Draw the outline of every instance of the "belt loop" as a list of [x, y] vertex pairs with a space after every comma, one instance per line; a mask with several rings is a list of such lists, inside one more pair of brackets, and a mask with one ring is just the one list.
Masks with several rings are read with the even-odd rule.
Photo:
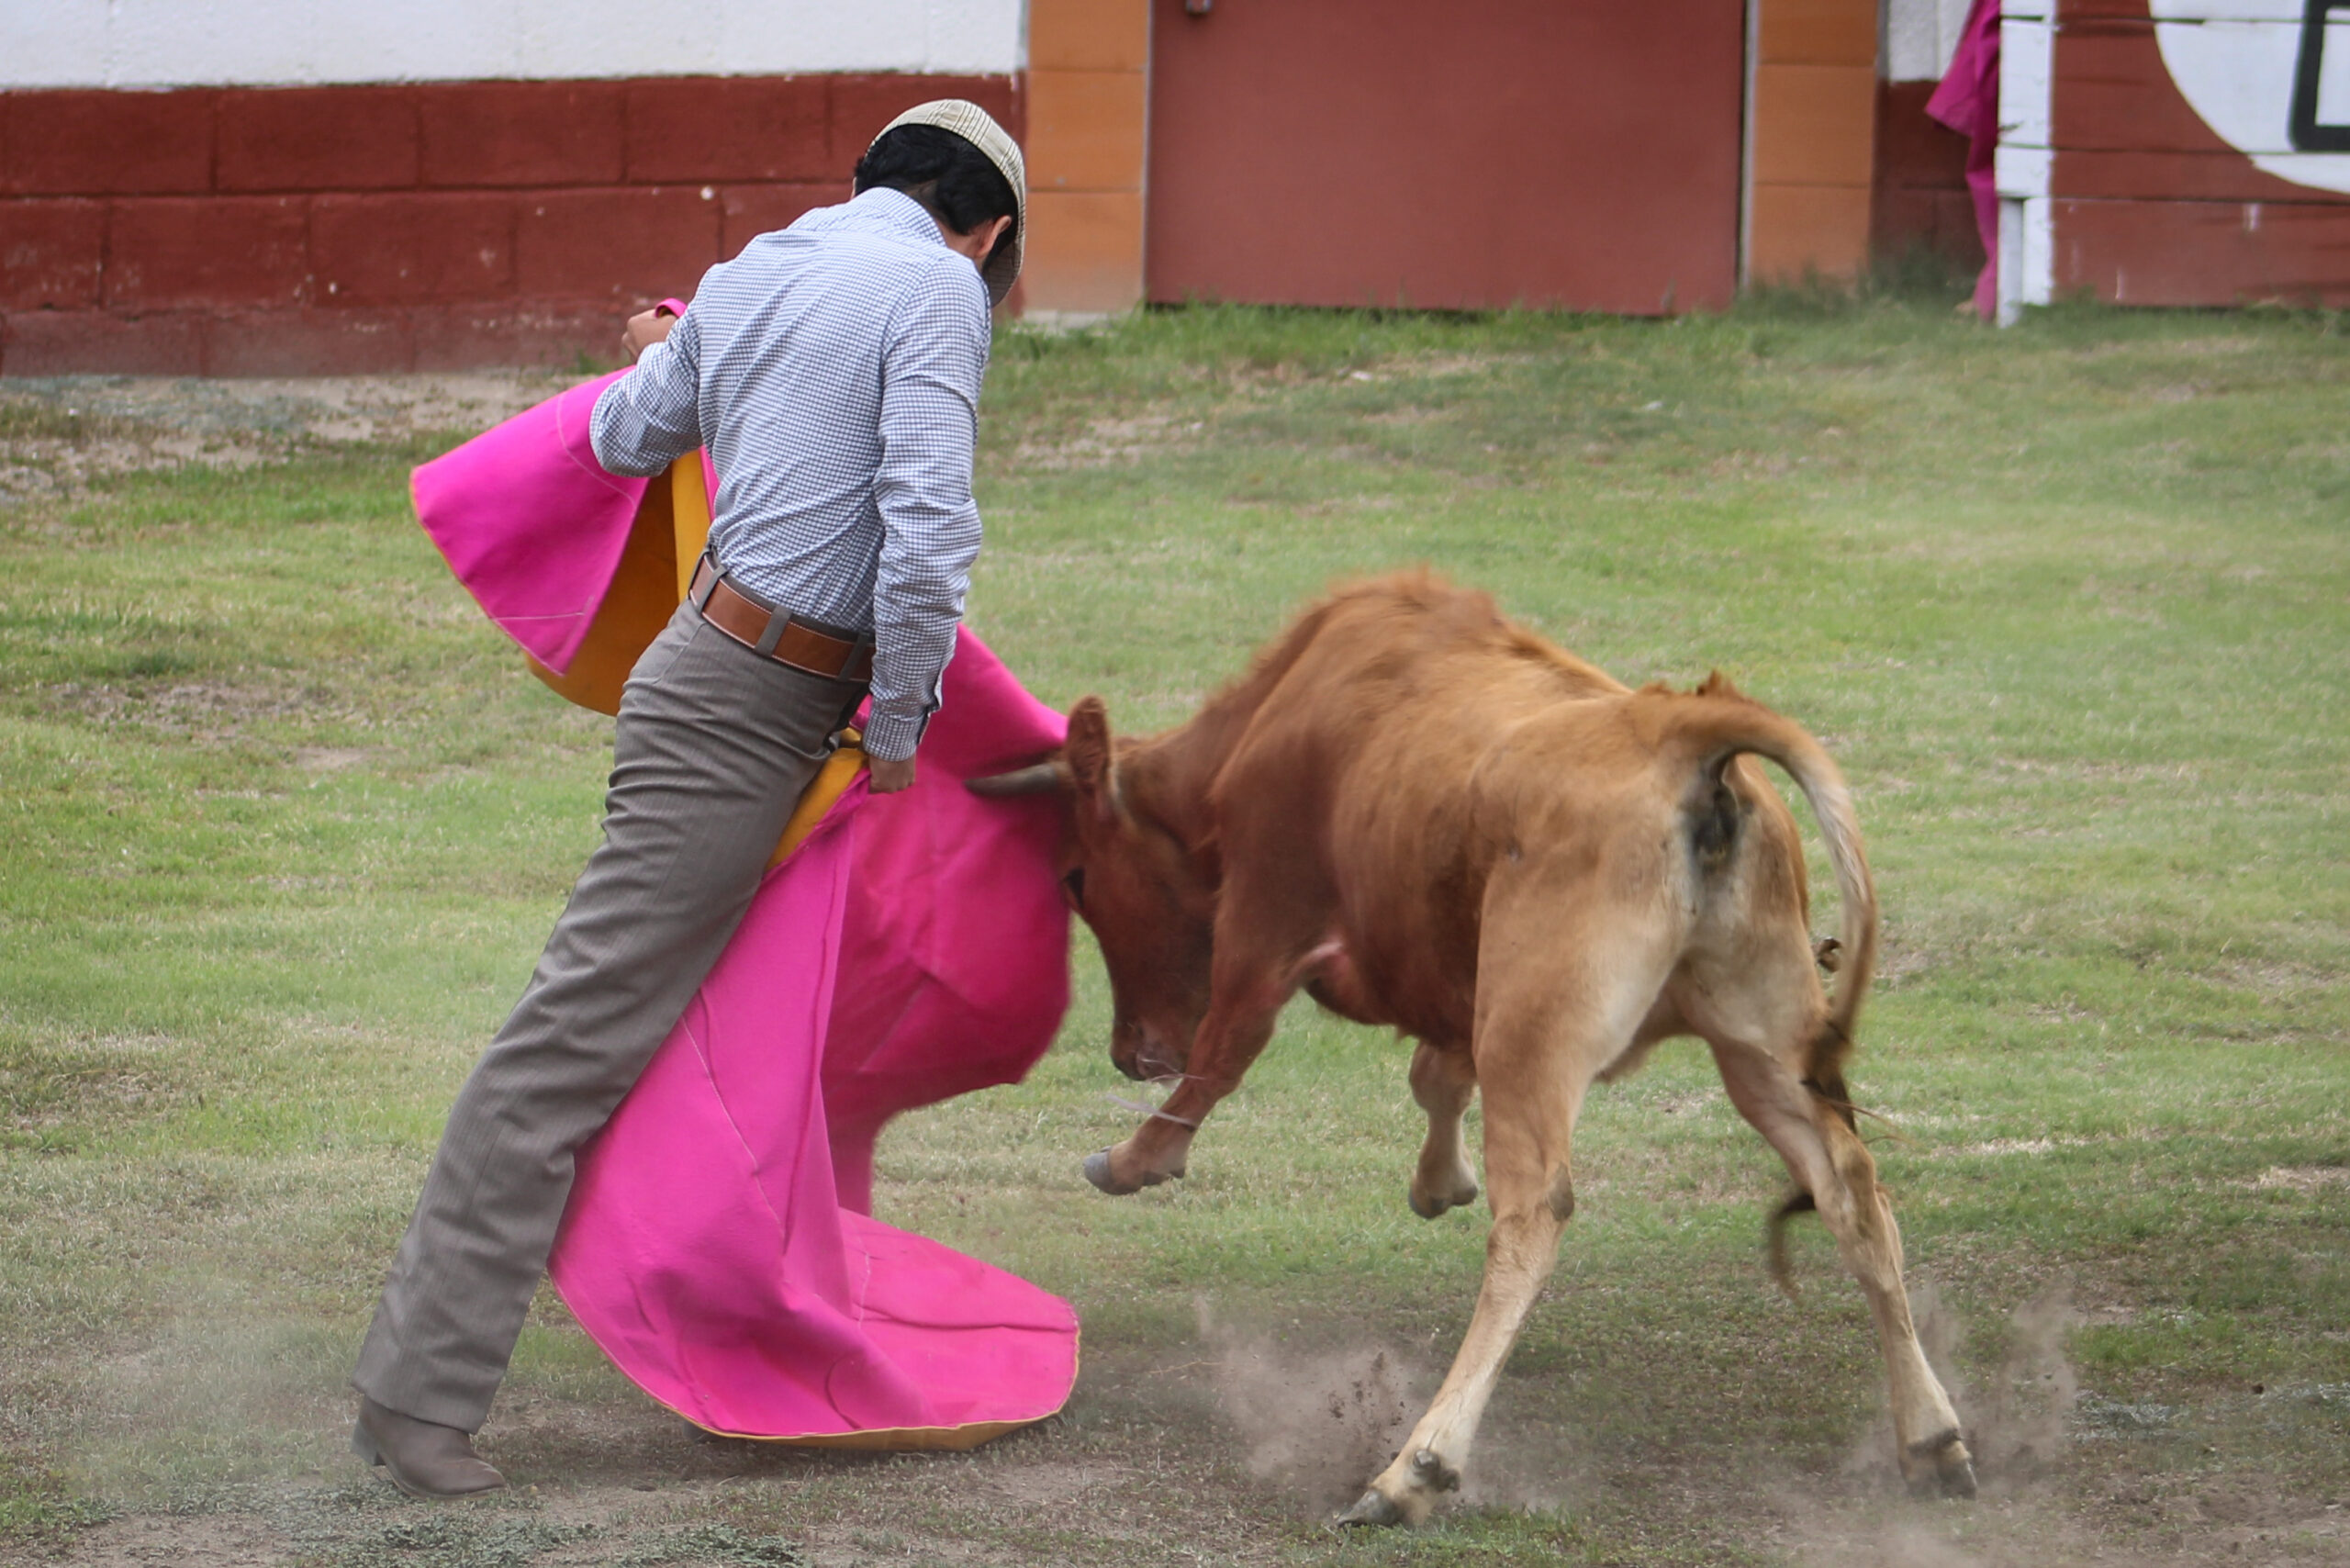
[[697, 592], [690, 584], [688, 598], [698, 612], [706, 612], [708, 603], [716, 588], [722, 579], [722, 573], [706, 548], [700, 558], [699, 568], [696, 575], [703, 578]]
[[788, 611], [777, 610], [769, 615], [767, 625], [755, 647], [760, 657], [772, 657], [778, 644], [793, 619]]

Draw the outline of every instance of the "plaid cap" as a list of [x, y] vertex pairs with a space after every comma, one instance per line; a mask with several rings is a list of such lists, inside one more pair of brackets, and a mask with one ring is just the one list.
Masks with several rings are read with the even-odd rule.
[[975, 145], [1006, 180], [1015, 198], [1015, 214], [1009, 238], [1000, 244], [981, 271], [992, 304], [1001, 305], [1016, 281], [1022, 266], [1024, 241], [1026, 189], [1024, 158], [1020, 147], [982, 107], [966, 99], [934, 100], [906, 110], [882, 129], [881, 135], [905, 125], [927, 125], [952, 132]]

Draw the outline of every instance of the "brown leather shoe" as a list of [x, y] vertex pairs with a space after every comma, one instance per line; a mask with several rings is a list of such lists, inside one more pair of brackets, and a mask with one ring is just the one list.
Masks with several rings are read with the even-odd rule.
[[399, 1490], [410, 1495], [431, 1498], [458, 1498], [504, 1487], [503, 1474], [474, 1453], [469, 1434], [458, 1428], [424, 1421], [387, 1408], [370, 1398], [364, 1397], [351, 1439], [352, 1450], [367, 1463], [379, 1469]]

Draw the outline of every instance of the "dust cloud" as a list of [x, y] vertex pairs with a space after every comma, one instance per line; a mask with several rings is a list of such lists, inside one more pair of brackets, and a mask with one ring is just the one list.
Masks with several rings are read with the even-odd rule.
[[[1998, 1372], [1987, 1389], [1970, 1388], [1958, 1371], [1955, 1352], [1967, 1327], [1930, 1279], [1920, 1279], [1909, 1296], [1922, 1347], [1960, 1412], [1983, 1491], [1992, 1496], [2009, 1495], [2043, 1478], [2065, 1447], [2067, 1423], [2082, 1395], [2078, 1377], [2065, 1350], [2067, 1335], [2083, 1321], [2065, 1285], [2052, 1286], [2014, 1310], [2006, 1327], [2006, 1347]], [[1889, 1424], [1871, 1436], [1879, 1454], [1890, 1453]]]
[[[1224, 1322], [1204, 1297], [1193, 1303], [1217, 1406], [1244, 1445], [1248, 1470], [1316, 1516], [1345, 1506], [1394, 1458], [1435, 1391], [1442, 1369], [1396, 1344], [1305, 1345], [1270, 1329]], [[1956, 1351], [1968, 1327], [1930, 1279], [1919, 1279], [1910, 1301], [1922, 1345], [1962, 1414], [1985, 1497], [2013, 1497], [2035, 1488], [2060, 1458], [2082, 1389], [2065, 1350], [2066, 1336], [2081, 1320], [2065, 1286], [2051, 1288], [2017, 1309], [2005, 1326], [2004, 1361], [1986, 1388], [1971, 1388], [1958, 1372]], [[1489, 1417], [1466, 1475], [1461, 1506], [1549, 1509], [1567, 1502], [1569, 1454], [1549, 1432], [1537, 1456]], [[1823, 1563], [1867, 1561], [1906, 1568], [1979, 1568], [1976, 1557], [1905, 1524], [1886, 1531], [1865, 1529], [1863, 1540], [1816, 1541]], [[1841, 1466], [1845, 1485], [1869, 1496], [1899, 1494], [1889, 1416], [1878, 1417]], [[1818, 1498], [1788, 1499], [1795, 1517], [1816, 1516]]]
[[2065, 1426], [2081, 1395], [2078, 1378], [2064, 1350], [2067, 1333], [2081, 1322], [2066, 1290], [2060, 1286], [2043, 1293], [2014, 1312], [2010, 1339], [1998, 1381], [1975, 1418], [1978, 1466], [1998, 1483], [2010, 1485], [2037, 1479], [2058, 1456], [2065, 1439]]
[[1391, 1462], [1432, 1394], [1436, 1380], [1393, 1346], [1307, 1350], [1284, 1344], [1270, 1332], [1248, 1330], [1219, 1321], [1204, 1299], [1197, 1302], [1202, 1342], [1209, 1349], [1218, 1404], [1247, 1446], [1249, 1473], [1296, 1498], [1308, 1512], [1324, 1515], [1353, 1502], [1369, 1480]]
[[1794, 1559], [1807, 1568], [2044, 1568], [2080, 1561], [2136, 1562], [2136, 1558], [2115, 1558], [2063, 1516], [2053, 1473], [2067, 1444], [2067, 1426], [2083, 1392], [2065, 1349], [2067, 1333], [2082, 1321], [2066, 1285], [2053, 1286], [2014, 1310], [2004, 1326], [2005, 1347], [1998, 1370], [1984, 1387], [1972, 1386], [1959, 1372], [1956, 1352], [1969, 1327], [1929, 1277], [1914, 1277], [1909, 1302], [1922, 1348], [1959, 1410], [1978, 1477], [1981, 1500], [1965, 1506], [1902, 1503], [1889, 1416], [1880, 1416], [1846, 1459], [1842, 1488], [1794, 1487], [1775, 1498]]
[[1992, 1568], [1985, 1560], [1917, 1525], [1904, 1524], [1878, 1532], [1865, 1532], [1854, 1538], [1814, 1541], [1797, 1554], [1805, 1568]]
[[144, 1347], [96, 1360], [81, 1380], [83, 1394], [69, 1439], [88, 1479], [110, 1493], [140, 1495], [185, 1485], [307, 1473], [341, 1455], [340, 1432], [349, 1410], [347, 1337], [317, 1325], [262, 1316], [239, 1306], [229, 1287], [211, 1281], [191, 1291], [175, 1316], [157, 1327]]

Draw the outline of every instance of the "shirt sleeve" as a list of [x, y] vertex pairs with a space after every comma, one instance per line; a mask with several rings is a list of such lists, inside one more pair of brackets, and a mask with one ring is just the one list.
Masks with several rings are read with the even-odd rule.
[[664, 341], [644, 349], [632, 372], [619, 378], [600, 393], [591, 413], [589, 437], [598, 461], [610, 473], [640, 476], [657, 475], [681, 455], [704, 444], [699, 412], [699, 330], [690, 306]]
[[984, 286], [968, 262], [958, 256], [927, 275], [901, 302], [883, 342], [879, 461], [874, 490], [883, 532], [874, 591], [875, 654], [871, 711], [863, 745], [876, 758], [897, 759], [912, 756], [938, 701], [940, 678], [952, 650], [981, 534], [981, 521], [971, 492], [978, 406], [990, 345], [990, 319]]

